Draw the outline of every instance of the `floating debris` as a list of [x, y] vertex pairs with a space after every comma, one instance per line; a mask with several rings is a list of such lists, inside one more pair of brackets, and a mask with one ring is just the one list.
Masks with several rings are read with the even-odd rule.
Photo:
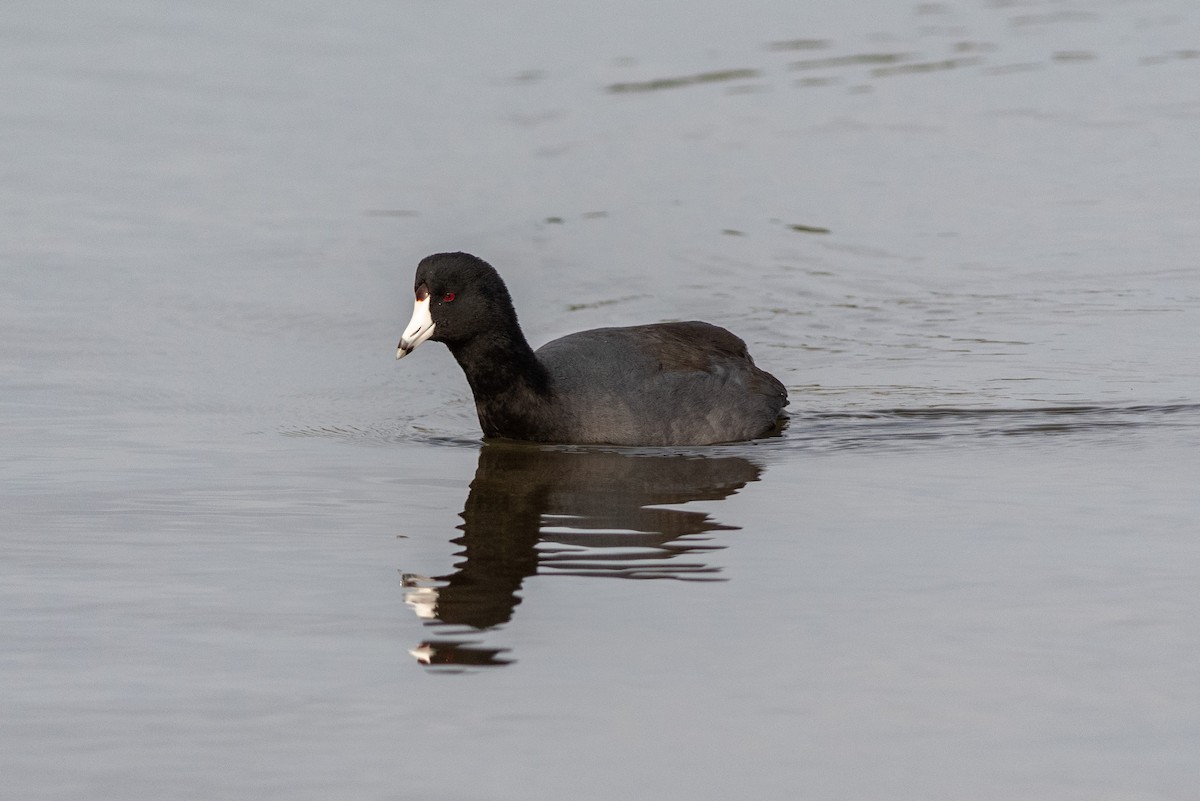
[[953, 50], [958, 53], [975, 52], [981, 53], [984, 52], [995, 52], [998, 48], [996, 44], [987, 42], [960, 41], [954, 45]]
[[1029, 72], [1044, 69], [1045, 65], [1041, 63], [1015, 63], [982, 68], [981, 73], [987, 75], [1003, 75], [1016, 73]]
[[801, 39], [782, 40], [768, 43], [767, 49], [774, 51], [786, 51], [809, 50], [826, 49], [832, 45], [831, 40], [819, 39]]
[[1144, 65], [1157, 65], [1169, 62], [1176, 59], [1193, 59], [1200, 58], [1200, 50], [1190, 50], [1184, 50], [1174, 51], [1163, 55], [1144, 57], [1139, 60], [1139, 64]]
[[789, 224], [787, 227], [791, 230], [804, 233], [823, 234], [831, 233], [831, 229], [823, 227], [798, 224]]
[[794, 85], [800, 87], [818, 87], [834, 85], [840, 83], [841, 79], [832, 77], [808, 77], [795, 80]]
[[1077, 62], [1094, 60], [1096, 58], [1095, 54], [1087, 51], [1059, 51], [1052, 54], [1052, 59], [1057, 62]]
[[887, 67], [879, 67], [871, 70], [872, 77], [885, 77], [906, 74], [940, 71], [983, 64], [983, 59], [978, 57], [949, 58], [941, 61], [906, 64]]
[[762, 84], [740, 84], [726, 88], [725, 93], [730, 95], [759, 93], [769, 91], [769, 87]]
[[1029, 14], [1013, 16], [1009, 21], [1011, 26], [1016, 27], [1077, 22], [1089, 22], [1099, 19], [1099, 15], [1093, 12], [1086, 12], [1066, 10], [1039, 14]]
[[892, 64], [905, 60], [909, 55], [900, 53], [865, 53], [803, 60], [789, 63], [788, 68], [794, 70], [803, 70], [877, 64]]
[[588, 303], [584, 303], [570, 304], [566, 307], [567, 311], [577, 311], [590, 309], [594, 309], [638, 299], [641, 296], [635, 295], [618, 298], [604, 299]]
[[643, 82], [633, 82], [610, 84], [606, 90], [613, 93], [627, 93], [652, 91], [675, 88], [698, 84], [747, 79], [759, 77], [760, 73], [757, 69], [732, 69], [720, 71], [708, 72], [689, 76], [656, 79]]

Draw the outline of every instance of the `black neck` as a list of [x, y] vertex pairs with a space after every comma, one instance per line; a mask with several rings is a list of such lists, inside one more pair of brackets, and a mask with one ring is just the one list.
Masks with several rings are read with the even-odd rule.
[[449, 348], [462, 368], [474, 394], [480, 425], [485, 436], [498, 436], [519, 439], [536, 439], [536, 434], [546, 423], [550, 379], [517, 326], [507, 329], [474, 338], [468, 342], [452, 344]]
[[522, 388], [542, 395], [548, 387], [548, 376], [518, 327], [482, 335], [460, 343], [448, 343], [449, 348], [463, 370], [476, 398], [499, 397], [515, 389]]

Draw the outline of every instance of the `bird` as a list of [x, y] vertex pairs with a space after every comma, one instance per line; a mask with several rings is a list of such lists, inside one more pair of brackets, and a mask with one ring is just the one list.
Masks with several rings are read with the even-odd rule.
[[415, 309], [398, 345], [396, 359], [402, 359], [427, 340], [445, 343], [464, 372], [473, 395], [483, 437], [561, 444], [637, 446], [690, 446], [745, 441], [780, 431], [783, 408], [788, 404], [787, 389], [777, 378], [756, 366], [743, 341], [727, 329], [701, 321], [671, 322], [585, 330], [558, 338], [534, 350], [523, 335], [509, 291], [498, 272], [482, 259], [466, 252], [432, 254], [418, 262], [414, 280]]

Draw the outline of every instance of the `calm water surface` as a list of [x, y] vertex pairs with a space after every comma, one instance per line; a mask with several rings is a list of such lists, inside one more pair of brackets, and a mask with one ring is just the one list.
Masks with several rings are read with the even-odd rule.
[[[1192, 799], [1200, 782], [1200, 492], [1200, 147], [1200, 13], [1183, 1], [856, 4], [763, 2], [615, 6], [259, 3], [245, 9], [143, 1], [13, 7], [0, 25], [0, 422], [0, 771], [5, 797], [28, 799], [539, 799], [543, 798]], [[733, 328], [792, 392], [791, 423], [779, 438], [701, 449], [591, 449], [480, 442], [467, 384], [443, 347], [392, 364], [418, 258], [441, 249], [470, 249], [505, 274], [532, 343], [591, 326], [702, 318]]]

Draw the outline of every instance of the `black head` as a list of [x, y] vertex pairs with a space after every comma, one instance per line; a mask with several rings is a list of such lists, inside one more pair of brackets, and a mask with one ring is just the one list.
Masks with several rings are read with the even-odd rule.
[[435, 254], [422, 259], [417, 268], [414, 283], [415, 305], [413, 316], [400, 341], [397, 358], [401, 358], [427, 339], [444, 342], [453, 348], [465, 344], [477, 336], [518, 331], [515, 312], [506, 286], [494, 268], [475, 256], [461, 252]]

